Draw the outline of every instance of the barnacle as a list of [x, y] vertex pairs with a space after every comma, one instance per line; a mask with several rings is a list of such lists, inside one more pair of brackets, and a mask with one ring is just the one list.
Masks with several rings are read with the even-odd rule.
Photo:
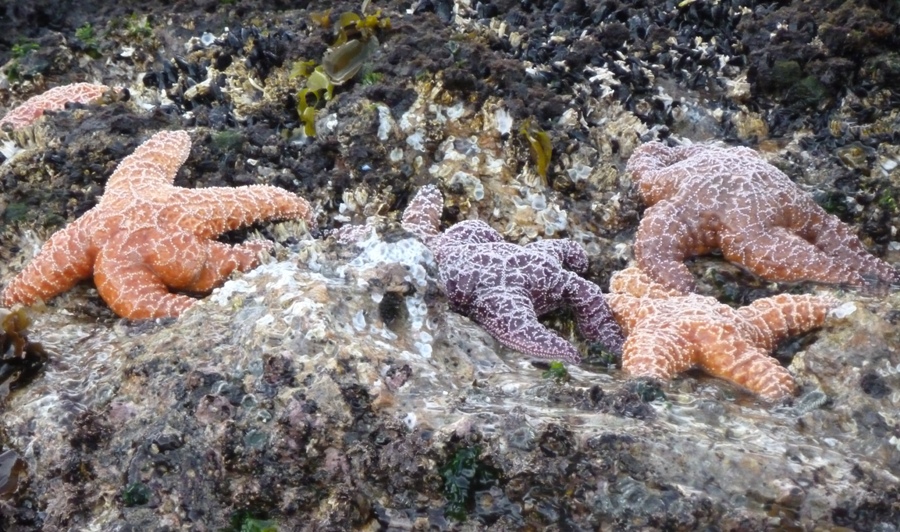
[[570, 376], [565, 365], [559, 361], [551, 361], [547, 370], [542, 374], [542, 378], [547, 379], [551, 379], [558, 383], [569, 382]]
[[520, 129], [520, 133], [525, 137], [529, 144], [532, 157], [534, 163], [538, 174], [542, 179], [544, 185], [546, 185], [547, 173], [552, 155], [552, 143], [548, 134], [533, 123], [530, 118], [524, 121]]

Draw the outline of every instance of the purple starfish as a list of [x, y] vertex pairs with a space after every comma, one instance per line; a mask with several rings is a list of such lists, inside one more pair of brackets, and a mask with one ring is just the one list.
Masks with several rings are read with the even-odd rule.
[[442, 195], [436, 187], [430, 185], [422, 188], [403, 213], [403, 227], [424, 240], [434, 254], [440, 270], [439, 278], [453, 310], [468, 316], [481, 325], [502, 344], [537, 358], [565, 360], [572, 363], [580, 363], [581, 357], [575, 347], [539, 322], [537, 316], [564, 306], [574, 309], [579, 330], [589, 340], [598, 341], [615, 353], [620, 353], [624, 340], [623, 334], [598, 286], [578, 276], [588, 268], [588, 260], [583, 248], [575, 242], [567, 239], [543, 240], [521, 246], [505, 242], [500, 234], [482, 221], [465, 221], [455, 225], [443, 233], [438, 232], [443, 203]]

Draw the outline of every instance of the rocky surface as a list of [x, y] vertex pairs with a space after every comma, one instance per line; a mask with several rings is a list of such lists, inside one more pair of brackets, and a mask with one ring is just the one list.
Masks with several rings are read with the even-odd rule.
[[[900, 292], [873, 297], [826, 287], [765, 284], [713, 257], [692, 262], [702, 293], [736, 305], [784, 291], [830, 293], [845, 302], [822, 330], [782, 346], [777, 354], [801, 384], [800, 396], [785, 405], [766, 405], [720, 381], [691, 373], [664, 387], [626, 380], [601, 352], [568, 334], [589, 360], [559, 379], [496, 344], [478, 325], [447, 310], [428, 250], [397, 226], [399, 212], [419, 185], [435, 182], [448, 198], [444, 221], [482, 218], [514, 243], [564, 235], [583, 243], [592, 261], [587, 277], [605, 287], [612, 272], [626, 265], [642, 207], [622, 169], [634, 146], [653, 138], [745, 144], [758, 149], [828, 209], [856, 228], [867, 247], [895, 266], [900, 260], [898, 203], [900, 180], [898, 14], [896, 3], [827, 1], [770, 3], [740, 2], [449, 2], [431, 0], [377, 4], [392, 28], [377, 30], [378, 49], [316, 114], [316, 138], [306, 138], [297, 111], [297, 62], [322, 58], [336, 31], [321, 23], [321, 9], [360, 12], [360, 4], [294, 7], [287, 2], [147, 2], [137, 11], [122, 3], [39, 0], [0, 9], [0, 106], [5, 110], [48, 87], [81, 80], [127, 87], [122, 99], [66, 109], [13, 136], [0, 171], [0, 281], [17, 273], [47, 236], [94, 205], [116, 163], [156, 130], [189, 128], [195, 145], [176, 182], [180, 187], [272, 183], [303, 195], [316, 205], [322, 228], [370, 221], [373, 233], [356, 247], [311, 237], [289, 223], [252, 228], [282, 245], [265, 266], [235, 278], [177, 320], [135, 323], [115, 319], [88, 282], [33, 312], [26, 339], [44, 344], [48, 361], [5, 399], [0, 438], [0, 529], [208, 530], [274, 523], [280, 530], [409, 529], [815, 529], [896, 530], [900, 517], [900, 327]], [[540, 176], [520, 126], [527, 119], [548, 134], [554, 148], [547, 177]], [[547, 322], [571, 333], [571, 316], [557, 314]]]

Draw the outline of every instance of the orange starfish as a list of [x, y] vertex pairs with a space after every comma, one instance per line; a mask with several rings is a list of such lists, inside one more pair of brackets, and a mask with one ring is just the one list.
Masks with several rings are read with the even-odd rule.
[[720, 249], [727, 260], [741, 265], [762, 278], [777, 281], [813, 281], [866, 287], [900, 282], [900, 272], [868, 253], [853, 232], [836, 217], [827, 213], [785, 175], [749, 148], [721, 148], [701, 145], [669, 147], [657, 141], [640, 146], [629, 159], [626, 170], [632, 174], [644, 200], [649, 206], [639, 226], [634, 251], [638, 265], [656, 281], [685, 293], [694, 290], [694, 280], [683, 261], [687, 258]]
[[76, 83], [53, 88], [39, 95], [30, 98], [4, 116], [0, 121], [0, 128], [8, 124], [13, 130], [22, 128], [36, 121], [44, 112], [63, 109], [67, 103], [90, 103], [100, 98], [110, 87], [104, 85], [87, 83]]
[[64, 229], [54, 234], [24, 271], [12, 280], [0, 295], [0, 302], [7, 306], [17, 303], [29, 304], [52, 297], [69, 289], [79, 281], [93, 275], [99, 294], [118, 315], [131, 319], [177, 316], [197, 300], [185, 295], [169, 293], [168, 288], [197, 293], [208, 292], [235, 270], [245, 271], [259, 265], [258, 253], [268, 250], [271, 243], [258, 241], [232, 246], [210, 240], [221, 233], [259, 221], [278, 219], [305, 219], [310, 228], [316, 226], [310, 206], [304, 199], [279, 188], [262, 185], [227, 188], [186, 189], [171, 185], [176, 174], [189, 155], [192, 140], [185, 131], [158, 132], [122, 161], [111, 176], [99, 204]]
[[610, 284], [611, 293], [607, 298], [617, 320], [628, 334], [623, 350], [622, 369], [633, 377], [648, 377], [665, 380], [696, 365], [713, 375], [740, 385], [770, 401], [776, 401], [791, 395], [796, 387], [789, 372], [768, 355], [780, 340], [822, 326], [829, 310], [838, 304], [831, 296], [783, 295], [756, 300], [751, 305], [736, 309], [720, 303], [713, 298], [696, 294], [683, 295], [654, 282], [638, 268], [632, 267], [613, 275]]

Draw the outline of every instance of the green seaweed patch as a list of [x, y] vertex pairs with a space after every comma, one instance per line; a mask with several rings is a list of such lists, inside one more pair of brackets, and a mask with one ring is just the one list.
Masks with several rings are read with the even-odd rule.
[[470, 513], [475, 510], [475, 503], [476, 493], [496, 484], [498, 476], [497, 471], [478, 458], [482, 452], [479, 446], [459, 448], [447, 464], [440, 469], [440, 474], [444, 481], [444, 496], [447, 501], [445, 512], [450, 518], [459, 521], [465, 521]]
[[315, 25], [327, 30], [331, 29], [331, 15], [332, 9], [331, 8], [321, 11], [314, 11], [309, 14], [310, 21]]
[[368, 86], [373, 85], [380, 82], [384, 76], [382, 73], [371, 71], [364, 73], [361, 80], [361, 85]]
[[126, 506], [131, 507], [144, 505], [148, 503], [152, 494], [150, 487], [143, 483], [137, 482], [126, 486], [122, 494], [122, 499]]
[[552, 379], [558, 383], [569, 382], [570, 376], [564, 363], [557, 361], [551, 361], [549, 364], [549, 368], [542, 374], [542, 378], [547, 379]]
[[878, 200], [878, 204], [884, 209], [892, 213], [898, 213], [898, 206], [894, 191], [888, 190], [883, 193]]
[[340, 85], [353, 78], [362, 68], [368, 59], [377, 47], [378, 43], [377, 39], [373, 38], [363, 41], [354, 39], [329, 49], [323, 57], [322, 65], [324, 72], [335, 85]]
[[76, 29], [75, 33], [75, 37], [87, 44], [91, 43], [95, 41], [95, 33], [93, 28], [91, 24], [88, 22], [82, 26]]
[[218, 150], [223, 152], [235, 150], [241, 146], [244, 140], [242, 135], [238, 131], [232, 130], [223, 130], [214, 133], [212, 136], [212, 145]]
[[220, 532], [278, 532], [278, 527], [274, 520], [265, 519], [256, 514], [246, 510], [239, 510], [232, 514], [229, 522], [229, 526], [220, 530]]
[[12, 46], [11, 51], [12, 58], [19, 59], [23, 58], [31, 52], [39, 49], [39, 45], [34, 42], [25, 40], [21, 40]]
[[553, 151], [552, 144], [549, 134], [536, 125], [534, 123], [530, 117], [523, 122], [519, 132], [524, 136], [528, 143], [536, 171], [542, 179], [542, 183], [547, 186], [547, 175]]
[[92, 25], [89, 22], [76, 29], [75, 34], [76, 39], [81, 43], [82, 50], [90, 57], [94, 59], [101, 57], [98, 43], [96, 39], [96, 33]]
[[125, 30], [127, 34], [136, 37], [149, 37], [153, 34], [152, 25], [147, 15], [140, 15], [136, 13], [132, 13], [125, 19]]
[[25, 220], [29, 211], [29, 206], [25, 203], [17, 203], [9, 203], [3, 213], [3, 220], [7, 223], [15, 223]]
[[10, 61], [5, 73], [9, 81], [14, 82], [20, 79], [21, 75], [21, 65], [18, 60], [25, 58], [30, 53], [39, 49], [39, 45], [35, 42], [24, 39], [19, 39], [11, 48], [11, 54], [12, 60]]

